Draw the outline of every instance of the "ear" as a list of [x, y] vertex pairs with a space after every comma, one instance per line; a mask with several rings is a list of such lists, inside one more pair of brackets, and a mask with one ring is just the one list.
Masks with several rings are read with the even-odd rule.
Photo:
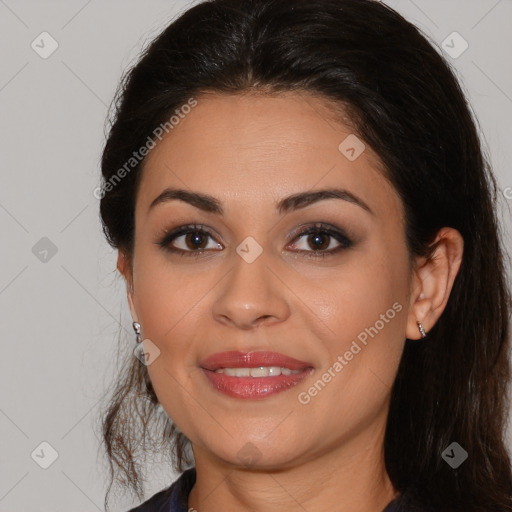
[[135, 306], [134, 301], [133, 276], [130, 259], [128, 255], [122, 250], [118, 250], [117, 267], [118, 271], [122, 274], [125, 280], [127, 289], [127, 296], [128, 304], [132, 317], [133, 321], [138, 321], [138, 317]]
[[409, 310], [406, 332], [407, 339], [420, 339], [421, 335], [416, 321], [420, 322], [427, 333], [435, 324], [446, 307], [454, 282], [462, 261], [464, 242], [460, 233], [453, 228], [443, 227], [438, 233], [433, 243], [438, 245], [430, 259], [423, 257], [417, 258], [414, 265]]

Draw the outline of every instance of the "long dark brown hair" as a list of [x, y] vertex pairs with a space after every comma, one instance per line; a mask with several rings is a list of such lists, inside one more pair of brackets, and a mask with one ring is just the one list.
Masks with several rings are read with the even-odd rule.
[[[444, 312], [423, 343], [407, 341], [393, 388], [385, 441], [385, 463], [393, 485], [402, 494], [404, 507], [449, 511], [512, 511], [512, 482], [511, 463], [504, 438], [508, 414], [510, 293], [507, 287], [505, 258], [496, 211], [497, 187], [477, 132], [477, 123], [450, 66], [421, 31], [385, 4], [370, 0], [210, 0], [195, 5], [170, 24], [143, 52], [138, 62], [123, 77], [114, 102], [115, 108], [101, 162], [103, 186], [100, 208], [104, 232], [111, 246], [133, 256], [134, 208], [142, 162], [127, 169], [129, 159], [178, 108], [207, 91], [235, 94], [250, 92], [308, 91], [333, 102], [347, 111], [359, 137], [379, 155], [386, 168], [384, 174], [400, 195], [406, 211], [406, 237], [410, 255], [430, 255], [435, 234], [445, 225], [459, 230], [464, 240], [463, 261]], [[111, 471], [110, 491], [113, 481], [143, 497], [142, 460], [150, 451], [167, 454], [178, 473], [194, 463], [187, 452], [189, 440], [158, 412], [158, 401], [145, 368], [124, 346], [125, 363], [102, 415], [103, 439]], [[442, 452], [455, 441], [469, 454], [467, 460], [455, 470], [443, 460]]]

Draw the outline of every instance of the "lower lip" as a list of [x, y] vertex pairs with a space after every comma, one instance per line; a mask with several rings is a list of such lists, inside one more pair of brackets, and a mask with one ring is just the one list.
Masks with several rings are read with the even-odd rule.
[[264, 398], [282, 392], [295, 386], [311, 374], [314, 368], [307, 368], [300, 373], [289, 375], [282, 375], [270, 377], [236, 377], [204, 369], [203, 372], [215, 388], [219, 391], [231, 397], [243, 399], [257, 399]]

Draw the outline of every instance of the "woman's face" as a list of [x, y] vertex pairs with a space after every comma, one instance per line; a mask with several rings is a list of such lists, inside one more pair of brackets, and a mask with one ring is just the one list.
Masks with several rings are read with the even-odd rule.
[[[403, 209], [399, 196], [378, 170], [379, 161], [374, 153], [352, 134], [351, 128], [334, 120], [325, 102], [308, 94], [289, 93], [276, 96], [209, 95], [197, 97], [197, 103], [148, 155], [136, 202], [132, 313], [142, 325], [142, 335], [161, 351], [147, 367], [156, 393], [166, 412], [194, 445], [194, 450], [231, 464], [252, 463], [260, 467], [289, 466], [342, 450], [354, 453], [383, 437], [391, 389], [405, 342], [412, 282], [404, 229]], [[236, 377], [205, 369], [204, 360], [214, 354], [232, 351], [247, 353], [269, 351], [301, 361], [299, 376]], [[231, 360], [221, 357], [215, 367], [270, 366], [291, 367], [291, 363], [272, 358]], [[172, 197], [175, 189], [213, 197], [208, 203]], [[199, 226], [171, 237], [165, 235], [191, 224]], [[345, 191], [329, 196], [312, 195], [320, 190]], [[317, 232], [301, 234], [316, 225]]]

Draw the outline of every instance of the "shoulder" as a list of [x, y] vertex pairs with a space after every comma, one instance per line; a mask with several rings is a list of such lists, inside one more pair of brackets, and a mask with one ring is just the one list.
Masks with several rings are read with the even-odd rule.
[[195, 482], [195, 468], [190, 468], [181, 474], [177, 480], [168, 487], [157, 493], [140, 505], [127, 511], [129, 512], [187, 512], [188, 508], [188, 495]]
[[419, 504], [417, 500], [412, 499], [407, 491], [406, 493], [400, 494], [387, 505], [382, 512], [439, 512], [439, 509], [436, 507], [435, 509], [425, 506]]
[[173, 489], [174, 484], [169, 487], [155, 494], [150, 498], [146, 501], [138, 506], [129, 510], [128, 512], [159, 512], [165, 510], [164, 506], [168, 505]]

